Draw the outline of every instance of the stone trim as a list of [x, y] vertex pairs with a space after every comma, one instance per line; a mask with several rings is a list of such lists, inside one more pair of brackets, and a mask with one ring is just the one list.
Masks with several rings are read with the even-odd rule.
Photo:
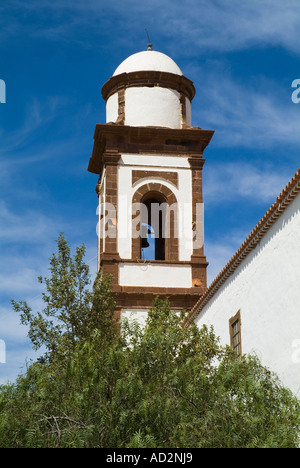
[[92, 155], [89, 162], [88, 169], [91, 173], [101, 174], [104, 164], [104, 155], [109, 154], [111, 163], [114, 159], [118, 162], [120, 154], [160, 154], [173, 155], [192, 158], [190, 159], [195, 166], [197, 159], [203, 166], [203, 153], [212, 138], [214, 131], [206, 130], [196, 127], [185, 129], [172, 129], [160, 127], [136, 127], [109, 123], [111, 124], [97, 124], [95, 129], [94, 138], [94, 145]]
[[117, 252], [113, 252], [105, 253], [107, 252], [102, 252], [99, 264], [101, 269], [102, 269], [103, 274], [107, 274], [112, 275], [112, 290], [115, 291], [119, 286], [119, 263], [121, 259], [120, 258], [118, 253]]
[[[192, 210], [193, 210], [192, 215], [192, 220], [193, 226], [196, 226], [196, 210], [197, 204], [203, 204], [202, 185], [202, 169], [206, 159], [200, 158], [202, 159], [196, 158], [188, 158], [191, 167], [192, 173], [192, 201], [193, 205]], [[198, 255], [203, 256], [203, 246], [199, 248], [194, 246], [193, 255]], [[203, 229], [203, 226], [200, 227]]]
[[139, 170], [132, 170], [132, 185], [133, 185], [137, 182], [143, 179], [156, 178], [162, 179], [169, 182], [177, 188], [178, 188], [178, 173], [176, 172], [157, 171]]
[[117, 92], [121, 89], [125, 89], [131, 87], [161, 87], [175, 90], [187, 97], [191, 102], [195, 95], [195, 88], [192, 81], [182, 75], [178, 75], [166, 72], [154, 71], [139, 71], [127, 73], [123, 73], [112, 77], [103, 85], [101, 92], [103, 98], [106, 102], [109, 97]]
[[[192, 229], [197, 228], [197, 214], [196, 210], [197, 204], [203, 204], [202, 185], [202, 169], [206, 159], [192, 157], [188, 159], [189, 161], [192, 173]], [[206, 271], [208, 264], [204, 255], [204, 245], [198, 246], [194, 241], [193, 249], [193, 253], [191, 257], [192, 265], [192, 280], [194, 285], [207, 287], [207, 273]], [[202, 231], [200, 234], [200, 238], [204, 239], [203, 238], [203, 225], [199, 226]]]
[[116, 123], [119, 124], [124, 125], [125, 121], [125, 89], [120, 89], [118, 92], [118, 117]]
[[[177, 200], [173, 192], [163, 184], [153, 183], [148, 183], [137, 189], [132, 198], [132, 203], [138, 204], [144, 202], [145, 197], [149, 198], [153, 196], [159, 198], [170, 206], [172, 205], [177, 207]], [[169, 218], [170, 225], [166, 225], [166, 229], [170, 231], [170, 238], [165, 238], [165, 261], [177, 261], [179, 253], [178, 254], [179, 248], [178, 237], [175, 236], [177, 219], [178, 214], [177, 209], [175, 215], [173, 210], [170, 210], [170, 220]], [[132, 260], [140, 259], [141, 251], [141, 237], [136, 237], [132, 234]], [[136, 213], [133, 213], [132, 218], [132, 229], [134, 229], [134, 221], [137, 215]], [[138, 223], [137, 228], [140, 227]]]
[[[116, 227], [116, 231], [118, 228], [117, 210], [118, 204], [118, 163], [120, 156], [119, 154], [117, 161], [113, 154], [113, 159], [110, 153], [104, 153], [104, 161], [106, 168], [106, 172], [105, 177], [106, 181], [105, 186], [105, 191], [104, 195], [105, 199], [105, 203], [112, 205], [116, 208], [116, 219], [112, 220]], [[112, 253], [117, 252], [117, 232], [115, 237], [111, 237], [107, 236], [105, 239], [105, 253]]]
[[163, 260], [140, 260], [140, 258], [138, 263], [136, 259], [131, 258], [129, 259], [123, 258], [119, 262], [126, 264], [128, 263], [137, 264], [137, 262], [141, 267], [145, 264], [143, 263], [144, 261], [146, 265], [153, 265], [151, 264], [160, 265], [191, 265], [191, 261], [185, 260], [186, 261], [176, 260], [167, 260], [169, 261]]
[[181, 122], [182, 128], [190, 128], [190, 126], [187, 122], [187, 117], [186, 102], [186, 98], [184, 94], [181, 94], [180, 98], [181, 116]]
[[199, 287], [207, 287], [207, 271], [206, 271], [208, 264], [204, 255], [192, 255], [191, 257], [192, 275], [192, 282], [194, 286]]
[[115, 296], [118, 308], [141, 309], [150, 309], [153, 305], [154, 298], [158, 296], [163, 300], [168, 298], [172, 310], [191, 310], [197, 297], [205, 291], [200, 288], [143, 288], [143, 289], [136, 287], [123, 287], [116, 291]]

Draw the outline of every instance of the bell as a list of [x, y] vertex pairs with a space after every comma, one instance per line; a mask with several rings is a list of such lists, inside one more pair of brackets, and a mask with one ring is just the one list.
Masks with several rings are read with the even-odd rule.
[[149, 243], [147, 239], [148, 235], [152, 233], [151, 232], [148, 226], [144, 223], [143, 222], [141, 229], [141, 235], [142, 241], [141, 245], [142, 249], [149, 247], [150, 244]]
[[142, 238], [142, 246], [141, 244], [142, 249], [149, 247], [150, 244], [149, 243], [147, 239], [148, 238]]

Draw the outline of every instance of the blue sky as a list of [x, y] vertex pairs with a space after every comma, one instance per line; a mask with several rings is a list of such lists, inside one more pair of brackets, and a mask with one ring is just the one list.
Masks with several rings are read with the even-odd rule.
[[192, 107], [192, 125], [215, 130], [215, 135], [205, 154], [204, 179], [205, 225], [205, 252], [209, 263], [208, 277], [210, 282], [238, 248], [299, 167], [300, 125], [300, 105], [292, 103], [292, 81], [300, 78], [299, 53], [300, 0], [238, 0], [126, 0], [71, 0], [7, 0], [0, 4], [0, 78], [6, 82], [6, 104], [0, 104], [0, 337], [6, 343], [6, 364], [0, 364], [0, 383], [15, 379], [27, 359], [34, 358], [27, 332], [10, 306], [10, 299], [25, 300], [36, 310], [43, 306], [37, 276], [47, 274], [48, 260], [56, 247], [55, 240], [62, 231], [73, 247], [85, 242], [87, 249], [86, 258], [94, 275], [96, 264], [96, 219], [97, 198], [94, 192], [98, 177], [86, 171], [92, 149], [95, 123], [105, 123], [105, 104], [101, 97], [101, 88], [120, 63], [130, 55], [147, 48], [146, 27], [149, 33], [153, 48], [172, 57], [186, 76], [195, 83], [196, 93]]

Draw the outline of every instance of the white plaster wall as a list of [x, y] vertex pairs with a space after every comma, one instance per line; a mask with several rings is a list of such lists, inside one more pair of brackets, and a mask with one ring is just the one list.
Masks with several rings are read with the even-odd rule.
[[124, 286], [153, 287], [188, 288], [192, 287], [192, 274], [190, 265], [173, 265], [149, 264], [141, 262], [142, 263], [119, 263], [119, 285]]
[[146, 322], [149, 310], [143, 309], [122, 309], [121, 312], [121, 320], [126, 318], [129, 322], [136, 321], [137, 321], [142, 328], [146, 325]]
[[147, 154], [122, 154], [120, 160], [120, 164], [126, 165], [137, 166], [141, 166], [145, 171], [145, 167], [158, 167], [163, 170], [165, 168], [183, 168], [190, 169], [190, 165], [187, 157], [179, 155], [177, 156], [171, 156], [163, 154], [159, 155]]
[[173, 128], [181, 128], [181, 114], [180, 95], [177, 91], [165, 88], [157, 87], [134, 87], [126, 89], [125, 95], [125, 124], [133, 126], [159, 126]]
[[148, 70], [155, 71], [159, 71], [182, 75], [182, 72], [176, 63], [168, 56], [160, 52], [152, 50], [148, 50], [146, 51], [139, 52], [130, 56], [123, 61], [114, 72], [113, 76], [124, 73], [128, 73], [138, 71], [143, 71]]
[[[149, 309], [128, 309], [123, 308], [125, 309], [121, 309], [121, 321], [125, 319], [126, 319], [130, 322], [135, 321], [143, 328], [145, 327], [146, 323], [148, 317]], [[174, 313], [179, 314], [182, 312], [177, 310], [172, 310], [171, 312]]]
[[[191, 172], [187, 158], [183, 157], [170, 157], [139, 155], [122, 155], [121, 164], [118, 168], [118, 250], [120, 257], [124, 259], [131, 258], [131, 252], [132, 244], [131, 240], [132, 198], [138, 188], [147, 183], [158, 183], [163, 184], [173, 192], [177, 200], [179, 209], [179, 214], [178, 218], [179, 224], [178, 234], [179, 240], [179, 261], [189, 261], [193, 250], [192, 239], [192, 187]], [[140, 180], [132, 187], [132, 169], [138, 169], [158, 171], [162, 173], [168, 171], [173, 171], [178, 173], [178, 188], [172, 184], [162, 179], [156, 178], [151, 178]], [[159, 166], [164, 163], [164, 167]], [[135, 162], [139, 164], [131, 164]]]
[[263, 364], [275, 372], [280, 378], [283, 384], [289, 387], [299, 396], [300, 388], [300, 194], [297, 198], [287, 207], [285, 211], [266, 234], [255, 249], [246, 258], [231, 277], [225, 282], [196, 319], [197, 326], [205, 324], [214, 326], [215, 331], [223, 343], [230, 344], [229, 331], [229, 319], [241, 310], [241, 325], [242, 347], [243, 353], [256, 353]]
[[118, 93], [116, 93], [109, 97], [108, 101], [107, 99], [106, 108], [106, 122], [116, 122], [116, 121], [118, 117]]
[[[136, 88], [127, 88], [125, 95], [125, 124], [135, 126], [159, 126], [171, 128], [181, 128], [182, 124], [181, 119], [181, 110], [180, 97], [179, 93], [174, 90], [156, 87], [138, 87]], [[106, 105], [106, 122], [116, 122], [118, 117], [118, 92], [108, 98]], [[185, 97], [186, 107], [186, 123], [191, 126], [191, 103], [189, 99]]]

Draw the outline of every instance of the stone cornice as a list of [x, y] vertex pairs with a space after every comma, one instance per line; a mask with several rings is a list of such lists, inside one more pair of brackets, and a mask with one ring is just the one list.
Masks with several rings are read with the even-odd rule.
[[204, 161], [200, 161], [203, 157], [203, 153], [212, 138], [214, 131], [208, 130], [204, 130], [198, 127], [193, 127], [182, 129], [174, 129], [163, 127], [139, 127], [120, 125], [110, 123], [106, 124], [97, 124], [95, 130], [93, 152], [89, 162], [88, 171], [93, 173], [100, 174], [105, 164], [105, 160], [110, 160], [112, 164], [114, 159], [119, 160], [121, 154], [161, 154], [183, 156], [188, 156], [192, 165], [195, 166], [198, 159], [198, 165], [203, 165]]
[[135, 72], [125, 73], [111, 77], [103, 86], [101, 92], [102, 96], [105, 101], [112, 95], [119, 91], [119, 90], [131, 87], [154, 87], [156, 86], [175, 90], [184, 95], [185, 95], [191, 102], [195, 95], [195, 88], [192, 81], [182, 75], [178, 75], [170, 73], [157, 71], [139, 71]]

